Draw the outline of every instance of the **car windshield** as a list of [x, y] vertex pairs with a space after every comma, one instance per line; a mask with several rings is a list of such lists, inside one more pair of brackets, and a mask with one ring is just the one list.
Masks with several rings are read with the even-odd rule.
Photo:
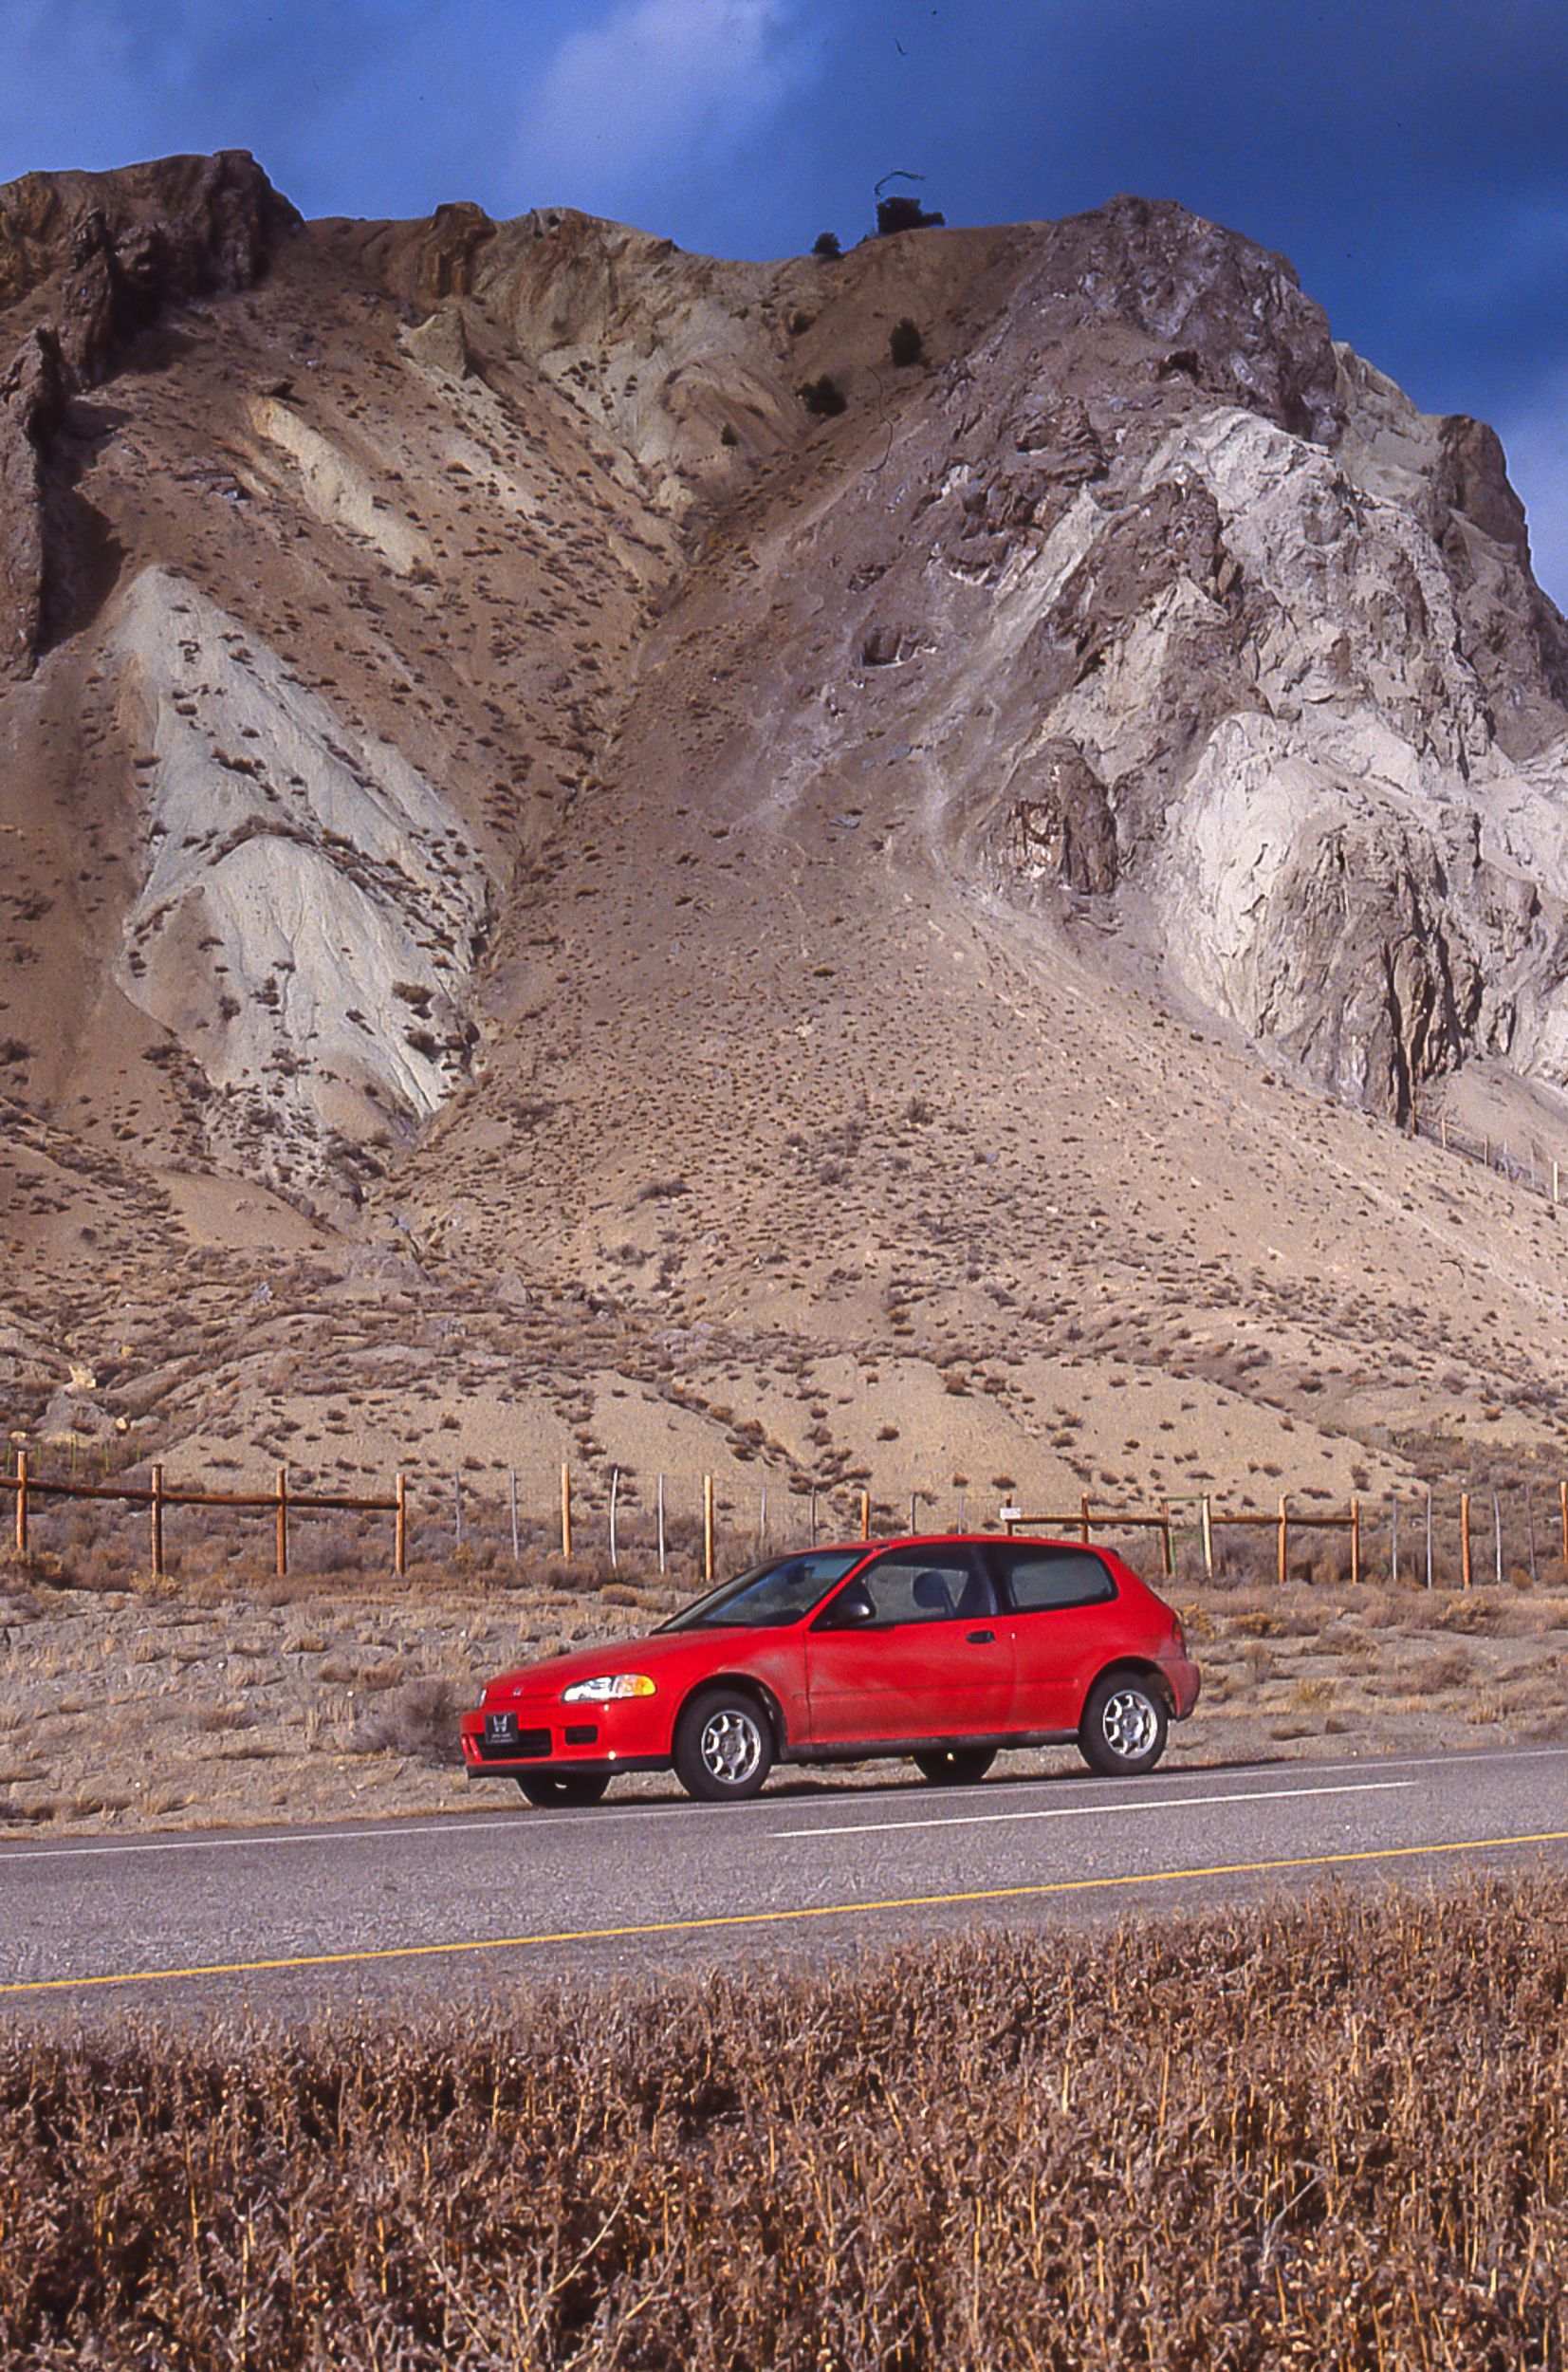
[[825, 1595], [864, 1555], [863, 1549], [805, 1552], [771, 1560], [723, 1584], [658, 1627], [665, 1632], [709, 1627], [782, 1627], [793, 1623], [812, 1610]]

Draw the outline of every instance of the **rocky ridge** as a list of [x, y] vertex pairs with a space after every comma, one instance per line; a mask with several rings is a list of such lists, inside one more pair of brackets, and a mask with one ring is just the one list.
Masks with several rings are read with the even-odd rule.
[[[70, 1284], [55, 1388], [102, 1318], [91, 1242], [145, 1185], [152, 1237], [326, 1261], [345, 1295], [489, 1316], [572, 1370], [570, 1309], [592, 1314], [594, 1387], [571, 1419], [600, 1448], [628, 1390], [702, 1456], [731, 1418], [669, 1414], [668, 1374], [744, 1362], [770, 1457], [841, 1477], [866, 1452], [833, 1435], [836, 1389], [798, 1438], [764, 1368], [874, 1344], [950, 1462], [1017, 1464], [1034, 1420], [967, 1434], [964, 1351], [1008, 1306], [1042, 1383], [1092, 1294], [1102, 1324], [1202, 1274], [1216, 1326], [1261, 1308], [1308, 1374], [1359, 1289], [1307, 1322], [1335, 1232], [1420, 1292], [1443, 1228], [1412, 1250], [1357, 1182], [1360, 1109], [1391, 1121], [1481, 1090], [1568, 1158], [1568, 631], [1530, 575], [1523, 518], [1490, 431], [1426, 416], [1332, 335], [1284, 260], [1173, 207], [1126, 199], [1063, 223], [884, 237], [836, 260], [722, 263], [559, 209], [503, 223], [458, 204], [417, 225], [302, 224], [244, 158], [29, 179], [0, 195], [6, 367], [0, 526], [10, 682], [0, 694], [0, 1084], [11, 1093], [15, 1244]], [[1267, 1221], [1277, 1274], [1246, 1265], [1225, 1210], [1237, 1166], [1312, 1222]], [[1501, 1285], [1545, 1327], [1559, 1299], [1544, 1249]], [[1458, 1305], [1440, 1325], [1429, 1381], [1481, 1353]], [[1061, 1143], [1098, 1146], [1082, 1177], [1060, 1175]], [[37, 1367], [40, 1308], [8, 1318]], [[1153, 1079], [1171, 1101], [1157, 1128], [1134, 1119]], [[917, 326], [914, 360], [892, 360], [896, 323]], [[1184, 1113], [1226, 1110], [1224, 1144]]]

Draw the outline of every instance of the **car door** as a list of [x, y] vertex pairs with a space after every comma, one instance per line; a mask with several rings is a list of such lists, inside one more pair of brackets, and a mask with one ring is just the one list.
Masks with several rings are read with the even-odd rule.
[[1012, 1633], [1015, 1684], [1011, 1725], [1018, 1733], [1072, 1731], [1077, 1727], [1087, 1687], [1105, 1661], [1111, 1631], [1106, 1615], [1118, 1594], [1107, 1563], [1092, 1550], [1061, 1544], [1012, 1541], [987, 1545], [985, 1555], [995, 1580]]
[[964, 1545], [935, 1543], [928, 1547], [895, 1549], [862, 1568], [811, 1625], [805, 1639], [811, 1743], [824, 1747], [884, 1741], [943, 1740], [1005, 1733], [1014, 1695], [1010, 1625], [998, 1615], [994, 1584], [974, 1552]]

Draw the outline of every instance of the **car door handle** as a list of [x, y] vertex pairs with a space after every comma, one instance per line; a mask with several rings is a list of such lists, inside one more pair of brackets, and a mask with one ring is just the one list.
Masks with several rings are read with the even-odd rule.
[[989, 1629], [979, 1629], [968, 1632], [966, 1636], [967, 1643], [994, 1643], [995, 1632]]

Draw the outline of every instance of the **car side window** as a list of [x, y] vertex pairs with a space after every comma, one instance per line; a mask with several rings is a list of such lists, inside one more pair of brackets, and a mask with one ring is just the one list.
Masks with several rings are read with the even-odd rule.
[[1018, 1544], [994, 1547], [987, 1552], [1016, 1612], [1025, 1613], [1079, 1607], [1114, 1600], [1118, 1592], [1106, 1564], [1091, 1550]]
[[[851, 1586], [870, 1599], [876, 1626], [926, 1623], [987, 1616], [996, 1613], [996, 1593], [989, 1578], [965, 1551], [936, 1547], [924, 1551], [896, 1551], [863, 1569]], [[839, 1628], [831, 1605], [820, 1621], [820, 1628]]]

